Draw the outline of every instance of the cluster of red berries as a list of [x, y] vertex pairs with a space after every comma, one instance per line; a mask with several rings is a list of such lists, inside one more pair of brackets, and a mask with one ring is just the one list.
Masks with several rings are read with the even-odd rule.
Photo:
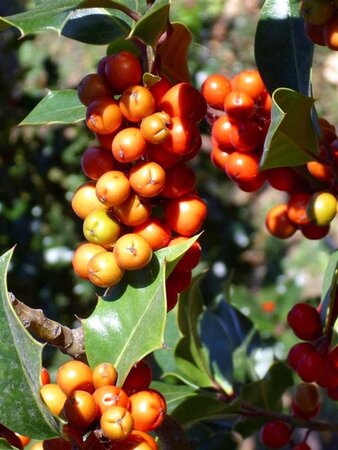
[[335, 400], [338, 400], [338, 346], [330, 347], [330, 339], [323, 335], [322, 325], [320, 315], [316, 308], [306, 303], [298, 303], [289, 312], [287, 318], [288, 323], [296, 336], [303, 341], [296, 344], [290, 349], [287, 359], [289, 364], [297, 373], [302, 380], [308, 383], [316, 383], [321, 387], [326, 388], [328, 396]]
[[257, 190], [264, 184], [265, 178], [264, 173], [259, 171], [259, 163], [267, 131], [270, 123], [271, 109], [271, 99], [257, 70], [244, 70], [230, 79], [220, 74], [209, 75], [202, 85], [201, 91], [209, 107], [209, 117], [212, 128], [211, 136], [212, 142], [211, 161], [218, 167], [224, 170], [231, 180], [235, 182], [241, 190], [252, 192]]
[[100, 448], [99, 443], [104, 448], [115, 450], [158, 450], [158, 445], [150, 432], [160, 426], [165, 418], [166, 412], [166, 402], [163, 396], [156, 390], [149, 388], [152, 378], [151, 370], [148, 364], [143, 360], [133, 366], [121, 388], [116, 385], [118, 375], [113, 365], [109, 363], [101, 363], [92, 370], [87, 364], [76, 360], [70, 360], [59, 367], [56, 377], [56, 383], [51, 383], [49, 377], [42, 381], [40, 392], [42, 400], [53, 415], [60, 417], [67, 422], [63, 429], [63, 437], [43, 441], [35, 444], [34, 450], [70, 450], [74, 445], [81, 450], [88, 450], [92, 448]]
[[[197, 154], [201, 146], [201, 138], [198, 124], [206, 115], [206, 103], [200, 92], [187, 82], [173, 84], [165, 77], [150, 77], [152, 83], [146, 85], [141, 60], [130, 52], [123, 51], [101, 58], [96, 73], [85, 76], [78, 88], [79, 99], [87, 107], [86, 124], [94, 133], [99, 144], [86, 150], [82, 157], [82, 170], [90, 180], [79, 187], [73, 196], [72, 209], [83, 221], [83, 233], [88, 242], [79, 246], [74, 255], [73, 262], [74, 271], [81, 277], [88, 279], [95, 285], [101, 287], [113, 286], [121, 280], [125, 270], [135, 270], [146, 266], [151, 260], [153, 251], [186, 240], [200, 229], [207, 214], [207, 206], [195, 190], [196, 178], [194, 172], [187, 162]], [[181, 285], [187, 286], [190, 273], [186, 273]], [[192, 271], [190, 267], [183, 272]]]
[[299, 6], [301, 14], [305, 21], [304, 27], [306, 35], [315, 44], [328, 47], [333, 50], [338, 50], [338, 0], [301, 0]]
[[[296, 386], [292, 401], [292, 412], [294, 416], [307, 420], [313, 418], [319, 413], [321, 404], [321, 398], [318, 386], [312, 383], [301, 383]], [[273, 449], [278, 449], [286, 445], [291, 443], [294, 431], [289, 424], [280, 420], [275, 420], [266, 423], [261, 429], [260, 434], [261, 442], [267, 447]], [[306, 441], [309, 435], [307, 434], [305, 439], [301, 442], [296, 444], [292, 442], [292, 450], [311, 450], [310, 446]]]

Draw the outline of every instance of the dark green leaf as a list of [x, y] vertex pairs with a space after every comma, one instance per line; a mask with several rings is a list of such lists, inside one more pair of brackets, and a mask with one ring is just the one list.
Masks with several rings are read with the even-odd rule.
[[[201, 369], [196, 363], [196, 351], [194, 355], [192, 349], [195, 343], [189, 336], [184, 336], [177, 345], [175, 349], [175, 357], [176, 365], [178, 370], [191, 384], [196, 385], [202, 387], [214, 387], [215, 384], [210, 375], [204, 368]], [[197, 358], [200, 360], [200, 356], [198, 354]], [[205, 357], [205, 362], [207, 366], [207, 361]]]
[[273, 95], [272, 118], [271, 124], [265, 140], [263, 153], [261, 161], [261, 169], [302, 165], [312, 160], [318, 155], [319, 151], [316, 134], [312, 123], [311, 110], [314, 104], [314, 100], [290, 89], [280, 88], [275, 91]]
[[279, 410], [281, 405], [280, 402], [282, 395], [289, 386], [293, 385], [292, 371], [284, 362], [276, 362], [271, 367], [263, 379], [243, 386], [240, 398], [242, 402], [246, 402], [253, 406], [256, 406], [267, 410], [274, 411]]
[[84, 120], [86, 112], [86, 107], [80, 103], [76, 90], [69, 89], [65, 90], [55, 91], [50, 91], [26, 117], [19, 125], [31, 125], [54, 124], [72, 124]]
[[[129, 5], [124, 2], [109, 0], [47, 0], [38, 4], [37, 7], [29, 11], [6, 17], [0, 17], [0, 30], [6, 29], [10, 26], [16, 27], [20, 32], [22, 36], [48, 30], [56, 30], [60, 35], [65, 25], [70, 18], [74, 10], [78, 9], [99, 8], [116, 8], [124, 10]], [[136, 2], [132, 2], [134, 5]]]
[[93, 367], [100, 363], [109, 361], [114, 364], [119, 375], [118, 381], [121, 386], [133, 364], [151, 352], [163, 347], [166, 315], [165, 280], [167, 273], [174, 268], [178, 261], [198, 237], [194, 237], [182, 244], [162, 249], [155, 253], [150, 264], [143, 269], [126, 273], [122, 281], [108, 291], [104, 297], [99, 298], [97, 306], [91, 316], [83, 322], [87, 355], [90, 365]]
[[13, 252], [9, 251], [0, 258], [0, 287], [1, 291], [0, 314], [0, 384], [1, 396], [0, 423], [10, 429], [27, 436], [38, 439], [52, 438], [59, 435], [57, 420], [48, 412], [39, 395], [41, 364], [43, 345], [36, 341], [24, 328], [13, 309], [8, 295], [6, 279], [9, 264]]
[[228, 395], [233, 393], [232, 385], [233, 375], [232, 348], [231, 341], [225, 328], [217, 316], [209, 310], [205, 310], [200, 317], [198, 323], [198, 330], [200, 338], [209, 362], [209, 367], [213, 378], [222, 388]]
[[184, 402], [180, 403], [178, 407], [172, 412], [172, 417], [178, 421], [183, 426], [203, 420], [215, 420], [228, 418], [229, 419], [239, 412], [239, 405], [236, 403], [228, 404], [221, 401], [217, 398], [216, 393], [204, 393], [202, 392], [197, 395], [188, 397]]
[[253, 435], [267, 422], [267, 418], [257, 417], [252, 417], [248, 418], [240, 418], [236, 423], [233, 430], [240, 434], [243, 438], [249, 437]]
[[155, 352], [153, 356], [161, 371], [160, 376], [162, 376], [170, 372], [174, 372], [176, 369], [174, 354], [173, 350], [181, 336], [179, 332], [176, 315], [176, 308], [167, 314], [164, 336], [165, 348], [162, 350]]
[[62, 30], [62, 35], [67, 37], [84, 43], [91, 44], [102, 45], [107, 44], [116, 39], [126, 37], [130, 31], [130, 27], [122, 20], [109, 12], [109, 10], [100, 8], [92, 8], [88, 9], [75, 10], [69, 17], [67, 22]]
[[321, 298], [320, 311], [322, 322], [324, 326], [324, 333], [329, 334], [334, 323], [336, 319], [334, 316], [334, 311], [338, 312], [337, 311], [336, 300], [338, 277], [338, 250], [336, 250], [330, 257], [328, 265], [325, 272], [323, 281]]
[[1, 438], [0, 439], [0, 450], [11, 450], [16, 448], [14, 447], [13, 447], [5, 440]]
[[255, 57], [258, 69], [268, 90], [272, 94], [274, 90], [281, 87], [290, 88], [305, 95], [309, 95], [310, 72], [312, 63], [313, 51], [313, 44], [306, 36], [304, 32], [304, 21], [299, 15], [299, 2], [291, 0], [266, 0], [262, 9], [256, 32], [255, 41]]
[[195, 388], [190, 386], [184, 385], [171, 385], [166, 383], [160, 382], [153, 382], [151, 385], [152, 388], [158, 390], [165, 397], [167, 405], [168, 414], [170, 414], [178, 405], [184, 401], [189, 397], [197, 395]]
[[170, 9], [169, 0], [156, 0], [153, 4], [151, 8], [143, 15], [141, 19], [136, 22], [129, 36], [130, 37], [136, 37], [142, 40], [146, 44], [155, 47], [158, 41], [161, 36], [167, 29], [169, 22], [169, 11]]

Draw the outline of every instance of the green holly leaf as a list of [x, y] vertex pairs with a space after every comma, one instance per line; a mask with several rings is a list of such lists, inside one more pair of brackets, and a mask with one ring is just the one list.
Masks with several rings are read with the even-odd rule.
[[116, 368], [119, 375], [118, 380], [119, 385], [123, 384], [125, 378], [133, 365], [148, 354], [164, 347], [164, 335], [166, 316], [165, 280], [183, 255], [198, 237], [198, 235], [179, 245], [165, 248], [155, 252], [151, 262], [148, 266], [140, 270], [128, 271], [120, 282], [108, 291], [104, 296], [99, 298], [95, 309], [91, 316], [83, 321], [86, 351], [89, 363], [93, 367], [102, 362], [111, 362]]
[[187, 397], [185, 401], [182, 402], [172, 411], [171, 416], [180, 423], [180, 425], [187, 426], [201, 421], [210, 420], [225, 420], [231, 418], [232, 415], [239, 413], [240, 407], [238, 402], [234, 402], [229, 404], [221, 401], [217, 398], [217, 394], [214, 392], [205, 392], [201, 391], [196, 395]]
[[256, 29], [255, 44], [255, 57], [256, 63], [265, 84], [271, 95], [276, 89], [281, 87], [293, 89], [305, 95], [309, 95], [310, 75], [312, 63], [314, 45], [306, 36], [304, 32], [304, 22], [299, 13], [299, 4], [297, 1], [285, 0], [266, 0], [261, 10], [260, 18]]
[[0, 450], [11, 450], [16, 448], [17, 447], [13, 447], [4, 439], [0, 438]]
[[94, 45], [104, 45], [109, 43], [116, 39], [125, 39], [130, 32], [130, 28], [125, 20], [124, 14], [119, 11], [100, 8], [91, 8], [87, 9], [80, 9], [76, 10], [70, 14], [62, 30], [62, 35], [77, 41]]
[[[39, 2], [35, 8], [25, 12], [5, 17], [0, 17], [0, 31], [12, 26], [16, 28], [20, 31], [21, 37], [38, 32], [49, 30], [53, 30], [60, 34], [69, 20], [73, 17], [77, 17], [81, 14], [80, 12], [74, 13], [75, 10], [86, 9], [88, 11], [82, 12], [83, 16], [94, 13], [88, 9], [103, 8], [115, 8], [124, 11], [129, 5], [132, 7], [138, 4], [137, 0], [124, 2], [120, 1], [106, 0], [46, 0], [43, 2]], [[128, 20], [126, 15], [126, 20]]]
[[330, 334], [331, 331], [337, 318], [337, 306], [336, 304], [338, 300], [336, 298], [337, 294], [338, 280], [338, 250], [336, 250], [330, 257], [328, 265], [325, 271], [322, 288], [321, 298], [321, 302], [319, 307], [321, 318], [324, 328], [324, 334]]
[[169, 22], [169, 13], [170, 7], [169, 0], [156, 0], [148, 11], [137, 21], [135, 23], [128, 38], [136, 37], [142, 40], [146, 44], [155, 47], [159, 39], [163, 33], [167, 30]]
[[245, 403], [246, 402], [252, 406], [256, 406], [271, 411], [279, 411], [281, 406], [280, 399], [287, 388], [293, 385], [293, 379], [292, 370], [283, 362], [275, 362], [270, 368], [264, 378], [258, 381], [244, 385], [240, 397], [241, 402]]
[[263, 153], [261, 161], [261, 169], [302, 165], [314, 159], [319, 153], [317, 139], [312, 120], [311, 111], [314, 104], [314, 100], [290, 89], [280, 88], [274, 92], [273, 97], [272, 115], [271, 124], [265, 140]]
[[78, 98], [77, 91], [70, 89], [65, 90], [55, 91], [50, 91], [26, 117], [20, 124], [21, 126], [25, 125], [60, 124], [72, 124], [84, 120], [86, 112], [86, 107], [82, 105]]
[[151, 383], [151, 388], [158, 390], [165, 397], [166, 401], [168, 414], [171, 414], [174, 409], [180, 404], [185, 401], [189, 397], [198, 395], [197, 394], [196, 388], [190, 386], [184, 385], [174, 385], [156, 381]]
[[60, 436], [58, 420], [51, 415], [39, 396], [42, 350], [45, 346], [36, 341], [25, 329], [14, 311], [9, 298], [6, 281], [7, 273], [13, 251], [12, 249], [0, 257], [0, 384], [1, 396], [0, 423], [6, 427], [19, 433], [37, 439], [45, 439]]

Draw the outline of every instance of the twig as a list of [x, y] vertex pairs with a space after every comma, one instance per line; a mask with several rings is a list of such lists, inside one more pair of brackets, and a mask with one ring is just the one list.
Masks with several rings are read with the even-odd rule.
[[257, 407], [245, 402], [241, 402], [241, 409], [239, 414], [246, 417], [264, 417], [269, 418], [272, 420], [280, 420], [289, 424], [296, 428], [305, 428], [310, 430], [319, 431], [327, 431], [331, 432], [336, 433], [338, 432], [338, 424], [334, 424], [323, 422], [316, 421], [312, 420], [305, 420], [295, 416], [275, 412], [266, 410], [262, 408]]
[[85, 359], [84, 339], [82, 326], [72, 329], [46, 317], [44, 313], [41, 309], [33, 309], [21, 302], [11, 293], [8, 294], [12, 305], [18, 317], [25, 328], [38, 339], [51, 345], [57, 347], [64, 353], [77, 359]]

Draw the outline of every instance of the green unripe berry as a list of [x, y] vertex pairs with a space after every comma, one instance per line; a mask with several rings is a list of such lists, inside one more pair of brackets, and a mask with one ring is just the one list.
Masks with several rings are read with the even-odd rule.
[[310, 198], [307, 207], [307, 215], [311, 222], [315, 222], [319, 226], [325, 226], [329, 224], [333, 220], [336, 215], [337, 211], [337, 201], [336, 197], [332, 194], [328, 192], [318, 192]]

